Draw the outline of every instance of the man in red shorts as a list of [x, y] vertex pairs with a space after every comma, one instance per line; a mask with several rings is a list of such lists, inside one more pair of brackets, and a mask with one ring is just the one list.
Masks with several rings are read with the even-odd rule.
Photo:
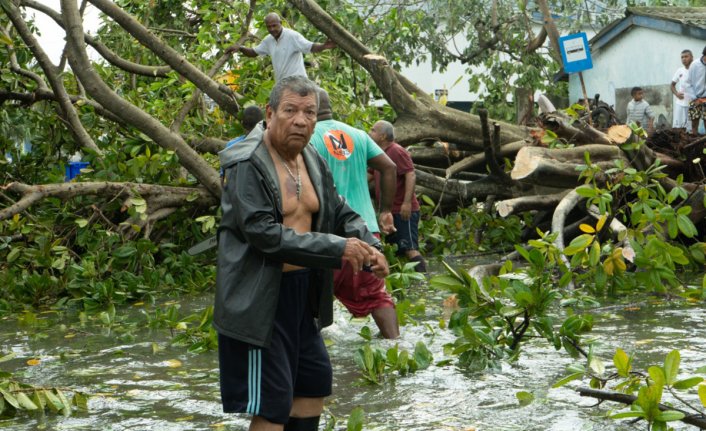
[[[394, 232], [394, 228], [391, 207], [395, 189], [395, 165], [365, 132], [333, 119], [331, 104], [328, 94], [325, 90], [319, 89], [319, 108], [316, 126], [310, 142], [328, 164], [331, 170], [338, 193], [342, 195], [353, 210], [363, 218], [371, 231], [379, 238], [380, 231], [386, 234]], [[399, 337], [399, 327], [392, 297], [386, 290], [385, 281], [367, 272], [354, 273], [350, 265], [344, 264], [343, 268], [334, 272], [334, 294], [355, 317], [372, 316], [384, 338], [392, 339]], [[378, 172], [382, 179], [382, 201], [380, 214], [377, 220], [370, 196], [367, 179], [368, 166]]]

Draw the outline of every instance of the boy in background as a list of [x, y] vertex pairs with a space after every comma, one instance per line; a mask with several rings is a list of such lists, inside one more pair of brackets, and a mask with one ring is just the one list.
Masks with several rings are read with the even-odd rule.
[[626, 123], [629, 124], [634, 122], [639, 126], [645, 129], [648, 133], [652, 133], [654, 130], [654, 121], [655, 115], [648, 102], [644, 101], [644, 90], [640, 87], [633, 87], [631, 90], [631, 95], [633, 99], [627, 104], [627, 116]]

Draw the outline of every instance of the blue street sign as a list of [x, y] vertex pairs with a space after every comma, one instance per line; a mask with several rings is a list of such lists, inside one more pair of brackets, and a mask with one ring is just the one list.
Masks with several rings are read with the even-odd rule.
[[587, 36], [582, 32], [566, 36], [559, 37], [559, 45], [564, 66], [564, 71], [567, 73], [579, 72], [593, 67]]

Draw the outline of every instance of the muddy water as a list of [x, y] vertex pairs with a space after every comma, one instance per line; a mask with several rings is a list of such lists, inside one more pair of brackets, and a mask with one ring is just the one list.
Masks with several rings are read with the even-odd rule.
[[[76, 331], [74, 319], [45, 315], [43, 327], [25, 327], [10, 319], [0, 320], [0, 350], [14, 353], [16, 358], [0, 364], [0, 370], [12, 372], [16, 379], [35, 385], [76, 389], [90, 394], [89, 412], [66, 418], [51, 414], [44, 416], [22, 413], [13, 418], [0, 419], [0, 430], [241, 430], [247, 427], [247, 418], [222, 414], [219, 399], [216, 353], [188, 354], [183, 347], [170, 347], [168, 330], [149, 330], [141, 324], [129, 330], [109, 330], [88, 323]], [[392, 378], [377, 387], [362, 383], [352, 355], [364, 342], [357, 334], [364, 325], [375, 326], [369, 321], [350, 318], [339, 308], [336, 323], [325, 331], [334, 368], [334, 395], [327, 400], [328, 417], [335, 416], [340, 419], [336, 429], [345, 429], [345, 418], [353, 408], [361, 406], [366, 414], [365, 430], [524, 430], [631, 430], [644, 428], [604, 418], [609, 406], [593, 407], [594, 400], [578, 397], [572, 386], [550, 390], [551, 384], [565, 375], [565, 370], [574, 360], [538, 341], [529, 343], [517, 363], [481, 373], [467, 373], [452, 365], [434, 366], [405, 377]], [[616, 346], [637, 355], [636, 368], [662, 363], [664, 355], [674, 348], [681, 351], [683, 373], [706, 364], [706, 312], [703, 307], [659, 304], [636, 307], [616, 307], [596, 315], [596, 324], [591, 335], [597, 340], [597, 351], [609, 363]], [[416, 342], [423, 341], [433, 353], [435, 362], [445, 359], [442, 346], [454, 338], [438, 326], [441, 298], [427, 297], [427, 313], [417, 324], [404, 326], [399, 348], [412, 351]], [[518, 391], [532, 392], [536, 400], [527, 406], [520, 406], [515, 395]], [[188, 300], [195, 310], [210, 303], [211, 296]], [[373, 344], [386, 348], [395, 344], [385, 340], [374, 340]], [[29, 359], [39, 359], [39, 365], [27, 365]]]

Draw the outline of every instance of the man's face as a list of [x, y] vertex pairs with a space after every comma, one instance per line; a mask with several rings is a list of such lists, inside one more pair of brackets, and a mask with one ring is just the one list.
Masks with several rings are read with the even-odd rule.
[[269, 34], [273, 36], [276, 39], [278, 39], [282, 31], [282, 27], [281, 23], [278, 19], [272, 18], [270, 18], [265, 20], [266, 27]]
[[306, 96], [301, 96], [286, 89], [282, 95], [277, 111], [273, 110], [269, 104], [266, 108], [266, 114], [268, 134], [271, 144], [277, 149], [300, 152], [308, 143], [315, 127], [317, 115], [317, 108], [316, 97], [313, 93]]
[[693, 60], [693, 55], [690, 53], [682, 53], [681, 56], [681, 61], [683, 65], [684, 65], [687, 69]]
[[380, 127], [379, 123], [375, 123], [368, 133], [372, 140], [376, 142], [377, 144], [381, 144], [383, 138], [383, 134], [379, 131]]

